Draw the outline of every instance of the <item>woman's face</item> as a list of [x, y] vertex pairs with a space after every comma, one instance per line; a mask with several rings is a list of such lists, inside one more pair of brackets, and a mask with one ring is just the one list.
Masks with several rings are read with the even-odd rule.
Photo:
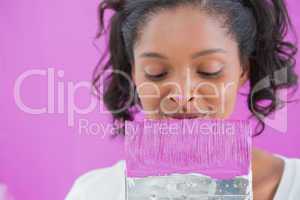
[[179, 7], [174, 9], [162, 11], [152, 17], [150, 21], [142, 28], [142, 32], [134, 49], [134, 63], [132, 75], [146, 117], [152, 119], [179, 118], [227, 118], [233, 112], [239, 87], [247, 80], [247, 73], [243, 73], [242, 67], [240, 63], [237, 43], [227, 32], [216, 18], [211, 17], [200, 11], [190, 7]]

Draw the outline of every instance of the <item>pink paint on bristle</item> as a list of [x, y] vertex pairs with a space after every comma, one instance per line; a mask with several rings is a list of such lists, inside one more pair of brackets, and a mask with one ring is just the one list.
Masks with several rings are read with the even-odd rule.
[[229, 179], [238, 176], [247, 175], [250, 169], [251, 155], [251, 128], [248, 120], [215, 120], [193, 119], [185, 119], [181, 120], [177, 119], [158, 120], [142, 119], [144, 120], [126, 121], [125, 126], [126, 134], [125, 138], [126, 170], [127, 177], [135, 177], [158, 176], [169, 175], [173, 173], [198, 173], [220, 179]]

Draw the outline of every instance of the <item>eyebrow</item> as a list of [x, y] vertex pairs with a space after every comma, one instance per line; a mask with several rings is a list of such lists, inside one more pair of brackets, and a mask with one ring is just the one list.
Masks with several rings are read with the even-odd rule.
[[[191, 58], [194, 59], [198, 58], [199, 57], [211, 54], [218, 53], [226, 53], [226, 50], [219, 48], [216, 48], [212, 49], [208, 49], [194, 53], [195, 54], [192, 54]], [[159, 53], [155, 52], [146, 52], [142, 53], [139, 57], [148, 58], [154, 58], [166, 60], [168, 59], [168, 57]]]

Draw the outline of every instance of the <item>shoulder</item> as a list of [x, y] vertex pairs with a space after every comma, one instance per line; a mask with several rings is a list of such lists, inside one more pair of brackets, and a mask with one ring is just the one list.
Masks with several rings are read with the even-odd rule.
[[300, 159], [292, 158], [287, 158], [282, 156], [278, 156], [281, 157], [284, 161], [284, 170], [280, 181], [278, 187], [274, 200], [286, 199], [291, 200], [298, 199], [300, 195]]
[[121, 160], [116, 163], [110, 167], [92, 170], [82, 175], [76, 179], [71, 189], [64, 200], [95, 200], [100, 198], [105, 199], [114, 199], [118, 200], [122, 196], [124, 185], [124, 178], [125, 160]]

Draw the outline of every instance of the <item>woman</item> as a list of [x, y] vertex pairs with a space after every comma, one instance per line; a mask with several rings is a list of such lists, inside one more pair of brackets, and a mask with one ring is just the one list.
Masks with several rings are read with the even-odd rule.
[[[238, 91], [249, 80], [248, 107], [254, 117], [258, 118], [259, 125], [256, 130], [256, 136], [264, 131], [264, 118], [278, 109], [284, 103], [278, 97], [278, 90], [282, 88], [289, 88], [297, 86], [297, 76], [294, 71], [296, 48], [293, 44], [284, 40], [287, 30], [292, 27], [285, 3], [281, 0], [126, 0], [103, 0], [99, 7], [100, 21], [100, 29], [99, 38], [104, 32], [104, 12], [109, 9], [115, 10], [110, 22], [109, 50], [110, 56], [107, 61], [103, 55], [99, 65], [107, 73], [112, 66], [113, 71], [108, 74], [108, 85], [105, 89], [104, 101], [116, 121], [133, 120], [131, 108], [137, 105], [141, 107], [148, 119], [181, 118], [212, 118], [227, 119], [233, 113]], [[252, 163], [254, 200], [295, 200], [300, 198], [300, 161], [272, 155], [258, 149], [254, 149]], [[88, 173], [77, 180], [66, 199], [69, 200], [124, 199], [124, 160], [111, 167], [97, 170]], [[98, 90], [101, 85], [101, 78], [104, 74], [95, 69], [94, 85]], [[125, 134], [123, 126], [120, 133]]]

